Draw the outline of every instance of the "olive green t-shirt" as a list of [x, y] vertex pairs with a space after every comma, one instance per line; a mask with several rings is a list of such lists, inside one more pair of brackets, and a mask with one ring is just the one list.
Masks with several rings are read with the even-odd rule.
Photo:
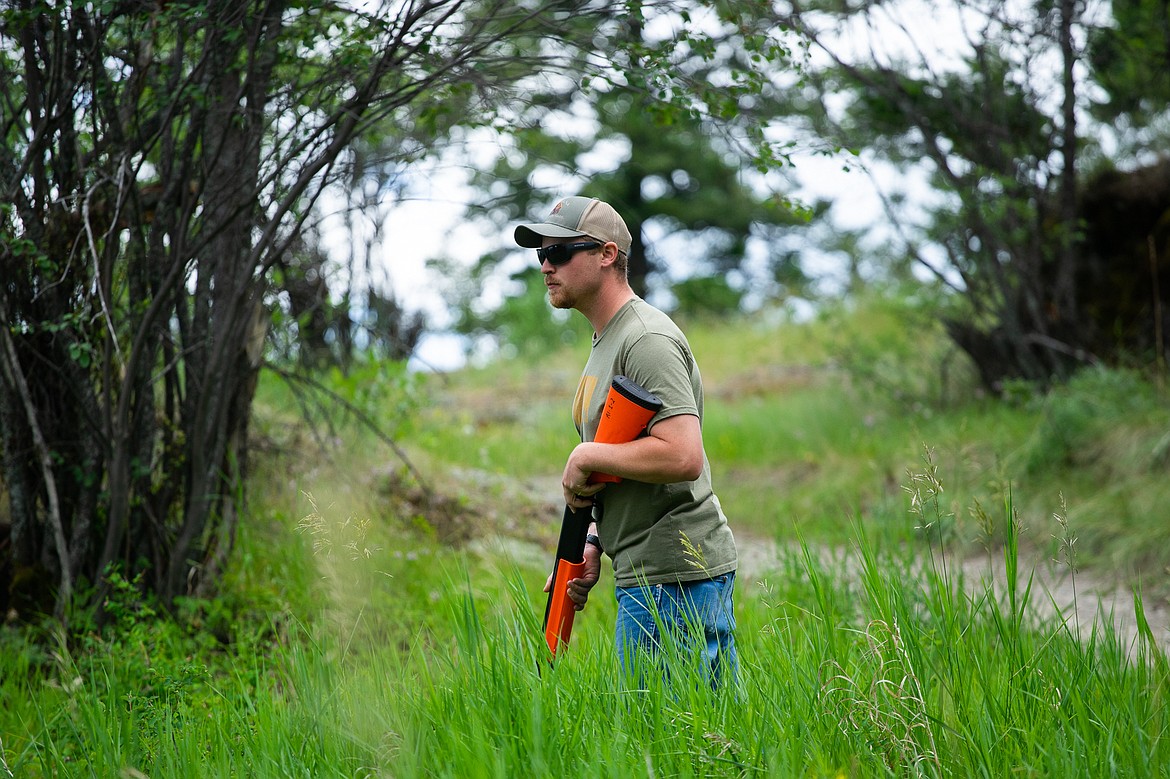
[[[701, 475], [694, 481], [659, 485], [627, 480], [608, 485], [599, 495], [602, 508], [597, 528], [603, 548], [611, 557], [617, 587], [691, 581], [717, 576], [736, 570], [737, 556], [734, 539], [711, 483], [709, 464], [705, 456]], [[637, 297], [626, 303], [594, 339], [592, 351], [583, 372], [573, 406], [573, 419], [583, 441], [593, 441], [613, 376], [624, 375], [663, 400], [663, 408], [649, 421], [648, 430], [661, 420], [685, 413], [703, 417], [703, 391], [699, 370], [685, 336], [667, 315]]]

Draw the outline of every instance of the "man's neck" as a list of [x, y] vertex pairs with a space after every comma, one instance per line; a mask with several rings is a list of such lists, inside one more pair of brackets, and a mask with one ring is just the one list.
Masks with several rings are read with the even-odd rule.
[[589, 311], [582, 311], [594, 329], [595, 336], [599, 335], [613, 317], [627, 302], [636, 296], [627, 283], [605, 285], [600, 292]]

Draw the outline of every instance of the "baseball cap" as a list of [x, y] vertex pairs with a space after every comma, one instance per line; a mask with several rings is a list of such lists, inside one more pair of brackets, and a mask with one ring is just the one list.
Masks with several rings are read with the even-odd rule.
[[563, 199], [556, 204], [544, 222], [517, 226], [514, 233], [515, 242], [523, 248], [540, 248], [543, 237], [558, 238], [567, 238], [584, 235], [606, 242], [614, 242], [618, 247], [619, 251], [628, 256], [632, 242], [632, 236], [623, 219], [612, 206], [598, 199], [572, 195]]

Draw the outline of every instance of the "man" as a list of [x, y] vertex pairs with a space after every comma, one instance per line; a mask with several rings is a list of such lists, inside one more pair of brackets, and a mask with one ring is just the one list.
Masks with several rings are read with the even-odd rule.
[[[634, 295], [626, 275], [632, 237], [624, 221], [610, 204], [583, 196], [561, 199], [544, 222], [517, 226], [514, 237], [519, 246], [536, 249], [552, 306], [577, 310], [593, 325], [593, 345], [573, 402], [573, 419], [583, 441], [570, 454], [561, 477], [565, 501], [573, 510], [588, 510], [596, 504], [585, 553], [586, 573], [568, 583], [569, 597], [581, 611], [599, 577], [602, 549], [612, 558], [618, 604], [616, 643], [621, 666], [630, 674], [643, 655], [663, 664], [667, 645], [700, 657], [700, 669], [716, 687], [728, 678], [733, 684], [737, 670], [732, 599], [737, 558], [734, 538], [714, 492], [702, 440], [703, 391], [699, 370], [685, 336], [665, 314]], [[651, 419], [645, 435], [630, 443], [608, 444], [593, 442], [611, 381], [617, 374], [626, 376], [664, 401], [662, 409]], [[591, 472], [611, 473], [623, 480], [608, 486], [587, 484]]]

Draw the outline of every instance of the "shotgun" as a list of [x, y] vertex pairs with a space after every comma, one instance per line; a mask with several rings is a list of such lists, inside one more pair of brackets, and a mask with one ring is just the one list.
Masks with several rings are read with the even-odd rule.
[[[568, 643], [576, 611], [567, 593], [567, 582], [578, 577], [584, 572], [584, 550], [588, 528], [592, 518], [592, 512], [585, 509], [575, 511], [566, 505], [553, 567], [552, 584], [549, 591], [543, 626], [551, 657], [555, 659], [560, 643]], [[612, 382], [594, 440], [601, 443], [624, 443], [632, 441], [642, 433], [653, 416], [662, 406], [661, 400], [625, 376], [616, 376]], [[609, 474], [593, 473], [589, 479], [590, 483], [617, 483], [621, 478]]]

